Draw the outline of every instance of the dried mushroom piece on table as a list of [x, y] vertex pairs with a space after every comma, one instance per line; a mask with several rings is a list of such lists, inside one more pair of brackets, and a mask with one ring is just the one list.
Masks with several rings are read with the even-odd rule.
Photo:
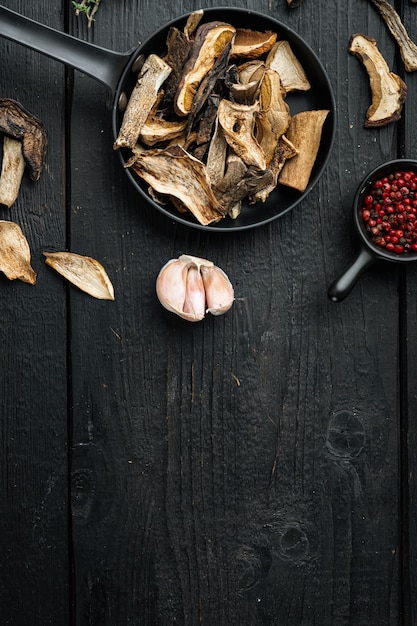
[[29, 170], [30, 178], [35, 181], [39, 180], [44, 164], [44, 160], [47, 144], [46, 132], [43, 123], [38, 119], [27, 111], [21, 104], [16, 101], [11, 99], [4, 98], [0, 100], [0, 132], [22, 142], [22, 150], [24, 158]]
[[411, 72], [417, 70], [417, 46], [410, 38], [404, 25], [401, 20], [400, 16], [392, 5], [386, 0], [371, 0], [371, 1], [379, 11], [393, 37], [397, 42], [404, 65], [407, 72]]
[[68, 252], [44, 252], [45, 260], [46, 264], [51, 267], [71, 283], [81, 290], [98, 299], [109, 300], [114, 300], [114, 291], [113, 286], [103, 266], [96, 260], [90, 257], [80, 255]]
[[24, 282], [34, 285], [36, 282], [36, 274], [31, 266], [31, 256], [29, 244], [19, 225], [11, 221], [0, 220], [0, 271], [4, 273], [9, 280], [13, 280], [18, 279]]
[[359, 58], [367, 71], [369, 78], [372, 97], [372, 102], [366, 113], [365, 127], [373, 127], [384, 126], [399, 119], [407, 93], [407, 86], [401, 78], [390, 70], [384, 58], [378, 49], [375, 39], [371, 37], [361, 34], [356, 34], [351, 37], [349, 48], [349, 52]]
[[3, 140], [3, 154], [0, 178], [0, 205], [10, 208], [17, 199], [19, 192], [25, 168], [25, 163], [23, 155], [22, 146], [21, 142], [12, 138], [5, 136]]

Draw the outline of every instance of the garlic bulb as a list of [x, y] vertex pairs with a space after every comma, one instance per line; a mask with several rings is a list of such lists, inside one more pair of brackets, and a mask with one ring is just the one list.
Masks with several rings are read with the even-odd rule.
[[234, 291], [233, 287], [224, 271], [206, 259], [184, 254], [177, 259], [172, 259], [163, 266], [157, 278], [156, 285], [156, 292], [159, 300], [166, 309], [189, 321], [199, 321], [203, 319], [206, 312], [216, 315], [221, 315], [230, 309], [234, 300]]

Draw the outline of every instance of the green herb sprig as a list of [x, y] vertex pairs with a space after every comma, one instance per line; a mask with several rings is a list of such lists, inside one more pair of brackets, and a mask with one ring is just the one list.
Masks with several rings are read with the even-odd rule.
[[76, 16], [79, 16], [80, 14], [84, 14], [86, 18], [88, 23], [88, 27], [90, 28], [94, 20], [94, 16], [98, 10], [100, 5], [101, 0], [83, 0], [79, 2], [72, 0], [72, 6], [74, 7]]

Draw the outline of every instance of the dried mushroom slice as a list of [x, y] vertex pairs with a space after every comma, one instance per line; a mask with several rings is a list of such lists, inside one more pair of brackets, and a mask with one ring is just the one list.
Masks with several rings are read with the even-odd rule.
[[240, 58], [251, 59], [258, 58], [269, 51], [277, 40], [277, 33], [270, 31], [262, 32], [249, 29], [237, 28], [231, 54], [231, 59], [236, 59]]
[[[386, 0], [371, 0], [380, 13], [399, 48], [406, 72], [411, 72], [417, 70], [417, 46], [411, 39], [403, 23], [399, 14], [391, 4]], [[412, 0], [412, 2], [416, 2], [416, 0]]]
[[266, 60], [266, 65], [277, 72], [280, 77], [282, 85], [286, 92], [297, 91], [307, 91], [312, 87], [307, 77], [303, 67], [293, 51], [289, 42], [285, 40], [279, 40], [273, 47], [269, 53]]
[[90, 257], [68, 252], [44, 252], [45, 260], [46, 264], [51, 267], [58, 273], [71, 283], [81, 290], [98, 299], [107, 300], [114, 300], [114, 291], [113, 286], [103, 266], [96, 260]]
[[46, 131], [42, 122], [30, 113], [18, 102], [14, 100], [3, 97], [0, 101], [0, 132], [16, 140], [22, 142], [22, 150], [24, 158], [29, 170], [30, 178], [34, 181], [38, 181], [43, 169], [47, 145]]
[[260, 106], [261, 108], [257, 124], [257, 139], [265, 154], [267, 165], [271, 162], [274, 156], [280, 137], [287, 131], [290, 118], [289, 107], [285, 100], [285, 92], [281, 85], [280, 78], [277, 72], [269, 68], [265, 72], [260, 91]]
[[260, 170], [253, 167], [248, 167], [243, 176], [232, 185], [230, 183], [227, 176], [216, 186], [214, 190], [217, 198], [228, 213], [234, 210], [237, 203], [247, 197], [251, 198], [257, 194], [262, 189], [273, 183], [273, 173], [269, 170]]
[[36, 282], [36, 274], [31, 266], [31, 257], [29, 245], [19, 225], [11, 221], [0, 220], [0, 271], [4, 273], [9, 280], [13, 280], [18, 279], [24, 282], [34, 285]]
[[407, 87], [403, 80], [397, 75], [389, 70], [387, 63], [377, 47], [376, 40], [370, 37], [360, 34], [354, 34], [351, 39], [349, 48], [349, 52], [359, 58], [367, 71], [369, 78], [372, 97], [372, 102], [366, 113], [365, 127], [375, 127], [384, 126], [399, 119], [407, 93]]
[[123, 148], [133, 148], [148, 117], [158, 97], [158, 93], [162, 85], [171, 72], [171, 68], [168, 64], [155, 54], [151, 54], [145, 61], [140, 72], [135, 86], [129, 99], [123, 118], [121, 128], [114, 144], [114, 149]]
[[277, 184], [278, 178], [287, 160], [295, 156], [298, 152], [294, 145], [290, 142], [284, 134], [280, 138], [277, 144], [272, 158], [268, 166], [268, 168], [272, 174], [273, 178], [271, 183], [260, 189], [255, 193], [253, 195], [250, 199], [252, 203], [261, 202], [265, 202], [272, 191], [276, 188]]
[[264, 152], [254, 136], [255, 121], [255, 115], [259, 110], [259, 102], [249, 106], [238, 104], [225, 99], [222, 99], [219, 105], [218, 114], [218, 119], [224, 133], [227, 142], [237, 155], [240, 156], [247, 166], [252, 166], [262, 170], [266, 170], [266, 161]]
[[174, 102], [175, 111], [180, 116], [185, 116], [189, 114], [192, 108], [194, 97], [202, 80], [211, 69], [226, 47], [233, 39], [235, 35], [235, 28], [229, 24], [221, 22], [209, 22], [198, 27], [192, 47], [187, 61], [184, 67], [183, 74]]
[[212, 191], [209, 178], [204, 164], [179, 146], [174, 145], [164, 149], [149, 150], [135, 156], [127, 163], [125, 167], [130, 167], [152, 187], [156, 192], [176, 198], [183, 203], [203, 226], [217, 221], [225, 216], [225, 211], [216, 199]]
[[296, 155], [286, 161], [278, 180], [279, 183], [293, 188], [301, 192], [306, 190], [317, 155], [320, 144], [323, 126], [326, 118], [329, 114], [329, 110], [311, 110], [298, 113], [292, 117], [285, 137], [292, 143], [297, 151]]
[[21, 182], [25, 168], [25, 163], [22, 150], [22, 143], [5, 135], [3, 142], [3, 155], [0, 179], [0, 204], [9, 208], [13, 205], [17, 198], [19, 193]]

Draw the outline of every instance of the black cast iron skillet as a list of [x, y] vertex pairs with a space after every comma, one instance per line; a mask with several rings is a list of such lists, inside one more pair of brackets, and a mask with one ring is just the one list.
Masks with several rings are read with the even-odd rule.
[[361, 244], [356, 256], [339, 278], [332, 283], [328, 290], [328, 297], [334, 302], [342, 301], [351, 291], [364, 271], [377, 261], [382, 260], [404, 264], [417, 260], [417, 253], [408, 253], [396, 254], [373, 243], [361, 215], [361, 210], [364, 198], [369, 191], [370, 185], [378, 179], [398, 171], [411, 170], [417, 173], [417, 160], [397, 159], [385, 163], [377, 167], [364, 178], [355, 195], [353, 205], [353, 218], [356, 232], [360, 239]]
[[[319, 58], [300, 36], [281, 22], [257, 12], [236, 8], [220, 8], [205, 9], [203, 21], [219, 20], [230, 23], [234, 26], [264, 31], [269, 30], [277, 32], [279, 38], [288, 40], [304, 68], [312, 86], [311, 91], [288, 94], [287, 100], [292, 114], [309, 109], [329, 109], [330, 113], [325, 123], [320, 147], [308, 187], [303, 194], [280, 185], [270, 196], [266, 202], [253, 205], [243, 202], [241, 214], [235, 221], [228, 217], [216, 224], [205, 226], [198, 224], [192, 215], [179, 214], [173, 205], [161, 205], [152, 200], [147, 191], [147, 185], [128, 169], [124, 170], [133, 186], [146, 201], [171, 219], [189, 226], [210, 231], [236, 231], [256, 227], [274, 220], [295, 207], [309, 192], [317, 182], [324, 170], [330, 156], [335, 134], [335, 100], [329, 80]], [[146, 41], [134, 50], [124, 53], [119, 53], [104, 49], [38, 23], [0, 6], [0, 35], [40, 52], [82, 72], [105, 84], [112, 92], [112, 119], [113, 137], [117, 137], [122, 117], [119, 104], [125, 95], [129, 96], [135, 81], [135, 62], [143, 55], [155, 53], [163, 56], [169, 29], [174, 26], [182, 30], [189, 15], [184, 15], [170, 22], [151, 35]], [[123, 166], [131, 155], [118, 149], [117, 153]]]

